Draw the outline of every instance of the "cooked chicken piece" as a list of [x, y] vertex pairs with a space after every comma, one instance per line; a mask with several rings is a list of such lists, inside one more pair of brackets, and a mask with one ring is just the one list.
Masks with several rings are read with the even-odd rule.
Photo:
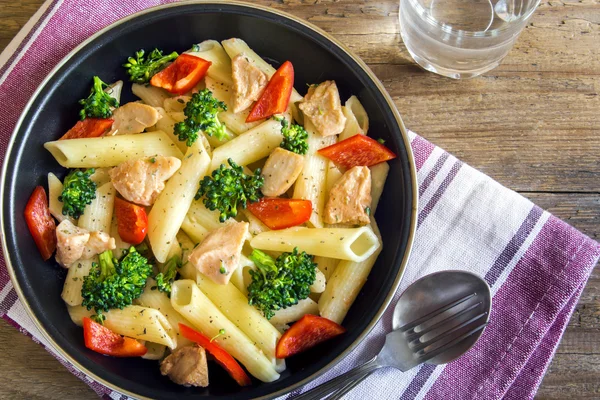
[[103, 232], [95, 231], [90, 233], [88, 230], [75, 226], [70, 220], [65, 219], [58, 225], [56, 230], [57, 240], [57, 246], [56, 261], [62, 266], [67, 268], [78, 260], [84, 259], [88, 259], [107, 250], [111, 250], [115, 248], [115, 240], [107, 234]]
[[246, 222], [233, 222], [215, 230], [209, 233], [201, 243], [190, 253], [188, 259], [196, 268], [199, 271], [214, 281], [215, 283], [224, 285], [228, 283], [233, 272], [238, 266], [243, 245], [248, 233], [248, 228], [249, 224]]
[[107, 250], [112, 250], [116, 248], [115, 239], [108, 234], [104, 232], [98, 231], [91, 232], [87, 243], [86, 243], [81, 259], [88, 259]]
[[187, 386], [207, 387], [209, 383], [207, 361], [206, 354], [204, 348], [195, 345], [178, 348], [163, 360], [160, 367], [161, 374], [167, 376], [176, 384]]
[[304, 100], [297, 105], [303, 112], [305, 117], [309, 119], [322, 136], [328, 136], [338, 134], [342, 132], [347, 118], [343, 115], [339, 93], [335, 81], [326, 81], [318, 85], [314, 85], [310, 86]]
[[114, 120], [111, 131], [106, 135], [115, 135], [134, 134], [143, 132], [147, 128], [155, 125], [161, 116], [154, 107], [144, 104], [136, 102], [129, 102], [114, 110], [112, 118]]
[[344, 224], [365, 225], [370, 223], [371, 187], [371, 176], [369, 168], [364, 166], [356, 166], [345, 172], [342, 176], [333, 186], [330, 191], [329, 197], [324, 210], [324, 222], [328, 224]]
[[287, 191], [293, 184], [301, 173], [304, 163], [304, 157], [295, 153], [278, 147], [271, 153], [264, 166], [262, 174], [264, 178], [264, 184], [262, 188], [262, 193], [266, 196], [278, 197]]
[[109, 173], [111, 180], [117, 191], [127, 200], [134, 203], [146, 206], [152, 205], [165, 186], [164, 182], [170, 178], [181, 166], [181, 162], [178, 158], [174, 157], [154, 156], [156, 157], [145, 158], [127, 161], [110, 170]]
[[250, 107], [254, 101], [258, 100], [267, 85], [268, 81], [267, 75], [249, 61], [244, 54], [238, 54], [232, 61], [233, 95], [233, 112], [238, 113]]

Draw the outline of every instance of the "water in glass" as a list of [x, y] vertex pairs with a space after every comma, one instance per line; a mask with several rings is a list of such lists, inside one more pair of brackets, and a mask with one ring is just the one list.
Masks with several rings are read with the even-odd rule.
[[402, 38], [413, 59], [425, 69], [452, 78], [468, 78], [477, 76], [496, 67], [509, 51], [540, 1], [541, 0], [400, 0], [400, 25]]

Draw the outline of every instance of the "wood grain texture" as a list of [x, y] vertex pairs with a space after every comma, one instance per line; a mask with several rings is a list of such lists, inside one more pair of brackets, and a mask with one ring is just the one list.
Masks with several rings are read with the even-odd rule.
[[[415, 66], [398, 36], [398, 1], [320, 0], [256, 1], [304, 18], [332, 34], [367, 62], [393, 97], [407, 126], [508, 187], [514, 189], [595, 239], [600, 235], [600, 95], [600, 0], [544, 0], [509, 55], [499, 67], [479, 78], [465, 81], [454, 81], [425, 72]], [[600, 270], [596, 267], [537, 395], [537, 399], [600, 398]], [[86, 385], [70, 374], [38, 345], [5, 323], [0, 321], [0, 398], [25, 399], [75, 399], [92, 397], [93, 393]], [[0, 1], [0, 51], [41, 4], [42, 0]]]

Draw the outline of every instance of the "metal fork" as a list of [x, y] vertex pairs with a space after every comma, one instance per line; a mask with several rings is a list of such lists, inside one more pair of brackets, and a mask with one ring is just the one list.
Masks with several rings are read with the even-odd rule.
[[376, 370], [385, 367], [392, 367], [404, 372], [430, 360], [453, 348], [484, 329], [488, 322], [490, 302], [489, 291], [471, 293], [444, 305], [406, 324], [386, 335], [385, 344], [379, 354], [367, 362], [319, 386], [296, 397], [295, 400], [320, 400], [337, 390], [328, 400], [332, 400], [340, 398]]

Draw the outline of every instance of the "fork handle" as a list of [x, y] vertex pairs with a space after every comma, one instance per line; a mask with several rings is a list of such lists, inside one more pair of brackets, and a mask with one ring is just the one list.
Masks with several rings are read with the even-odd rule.
[[340, 400], [343, 396], [349, 392], [369, 376], [376, 370], [374, 369], [368, 371], [361, 376], [356, 378], [348, 383], [344, 386], [337, 390], [338, 391], [333, 392], [331, 396], [326, 399], [329, 400]]
[[295, 397], [294, 400], [321, 400], [336, 390], [344, 387], [355, 379], [364, 376], [365, 377], [375, 370], [382, 367], [377, 360], [377, 357], [375, 357], [362, 365], [356, 367], [337, 377], [330, 380], [325, 383]]

